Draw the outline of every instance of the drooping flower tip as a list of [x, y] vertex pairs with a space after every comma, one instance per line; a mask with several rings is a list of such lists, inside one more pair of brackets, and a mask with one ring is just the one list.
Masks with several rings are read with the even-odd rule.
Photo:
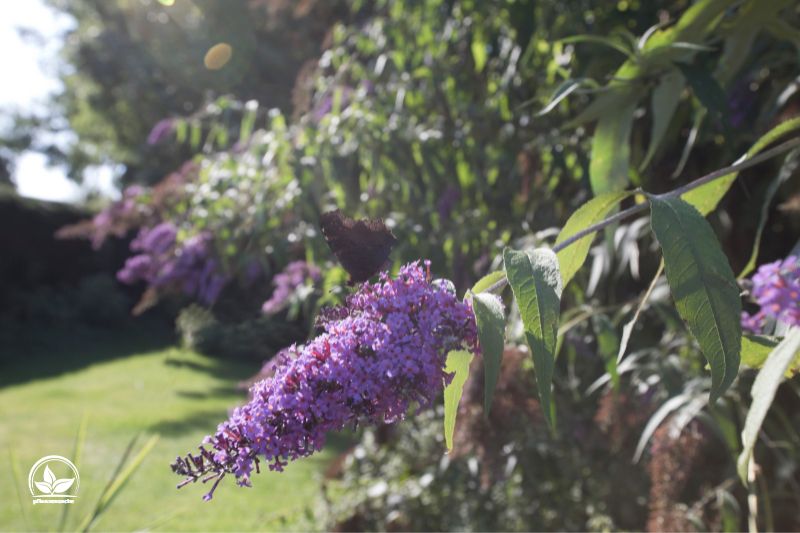
[[429, 271], [415, 262], [401, 268], [394, 280], [384, 273], [376, 284], [365, 283], [347, 299], [346, 305], [322, 314], [318, 322], [323, 332], [304, 346], [294, 346], [284, 352], [271, 377], [255, 384], [251, 389], [251, 402], [235, 409], [229, 419], [218, 426], [216, 434], [205, 439], [199, 455], [177, 459], [172, 470], [192, 481], [199, 479], [219, 479], [226, 473], [234, 474], [239, 485], [248, 486], [253, 468], [258, 472], [259, 458], [263, 458], [271, 470], [280, 471], [291, 461], [310, 455], [322, 448], [327, 432], [362, 423], [391, 423], [402, 419], [413, 405], [424, 407], [431, 404], [442, 390], [447, 377], [443, 369], [448, 351], [456, 349], [477, 350], [477, 334], [473, 315], [468, 303], [460, 301], [445, 285], [431, 282]]

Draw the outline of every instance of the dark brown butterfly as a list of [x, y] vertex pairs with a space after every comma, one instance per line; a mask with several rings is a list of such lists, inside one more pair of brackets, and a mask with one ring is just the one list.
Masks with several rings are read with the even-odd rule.
[[377, 273], [386, 263], [389, 255], [396, 242], [396, 238], [381, 219], [367, 219], [353, 220], [336, 210], [322, 214], [320, 221], [320, 225], [323, 236], [333, 253], [350, 276], [350, 283], [361, 283], [366, 281]]

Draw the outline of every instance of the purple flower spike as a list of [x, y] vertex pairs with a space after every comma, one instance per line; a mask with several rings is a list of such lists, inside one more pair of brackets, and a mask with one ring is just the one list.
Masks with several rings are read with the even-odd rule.
[[390, 423], [403, 419], [412, 406], [426, 407], [434, 401], [449, 377], [443, 370], [447, 353], [455, 349], [467, 349], [477, 353], [476, 327], [470, 305], [457, 299], [445, 284], [432, 283], [428, 269], [415, 262], [403, 267], [394, 280], [384, 272], [379, 283], [366, 283], [347, 299], [346, 305], [324, 314], [319, 322], [323, 332], [304, 346], [293, 346], [281, 357], [272, 376], [251, 387], [251, 402], [235, 409], [228, 420], [220, 424], [215, 435], [206, 438], [198, 456], [179, 457], [172, 465], [173, 471], [186, 478], [180, 487], [191, 481], [218, 481], [227, 473], [234, 474], [239, 485], [250, 486], [252, 470], [259, 471], [260, 460], [264, 460], [271, 470], [281, 471], [290, 461], [310, 455], [322, 448], [327, 432], [362, 423]]
[[788, 258], [760, 266], [757, 272], [752, 279], [753, 283], [752, 296], [756, 303], [760, 306], [760, 310], [755, 314], [751, 316], [746, 313], [742, 314], [742, 325], [745, 329], [758, 333], [762, 332], [767, 319], [783, 321], [792, 326], [800, 326], [800, 260], [793, 255]]

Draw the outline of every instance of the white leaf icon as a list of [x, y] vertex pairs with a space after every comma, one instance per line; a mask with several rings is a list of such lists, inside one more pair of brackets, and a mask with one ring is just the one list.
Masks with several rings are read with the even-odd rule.
[[56, 481], [53, 485], [52, 492], [60, 494], [66, 492], [72, 485], [75, 479], [76, 478], [72, 478], [66, 479], [60, 479]]
[[52, 494], [52, 488], [50, 484], [45, 482], [35, 482], [35, 484], [38, 489], [41, 493], [48, 494]]
[[45, 468], [43, 476], [44, 476], [44, 481], [48, 484], [52, 486], [56, 480], [57, 479], [50, 469], [49, 468], [46, 464]]

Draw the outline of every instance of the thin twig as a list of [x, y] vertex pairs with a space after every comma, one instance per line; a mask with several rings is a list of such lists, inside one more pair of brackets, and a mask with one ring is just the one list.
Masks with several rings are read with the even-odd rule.
[[[800, 136], [789, 140], [757, 155], [734, 164], [715, 171], [698, 178], [683, 186], [662, 194], [649, 194], [651, 198], [662, 200], [679, 197], [690, 191], [727, 175], [744, 170], [800, 146]], [[553, 246], [552, 251], [556, 253], [570, 246], [583, 238], [645, 210], [649, 207], [649, 202], [643, 202], [634, 205], [580, 231], [561, 242]], [[486, 289], [489, 292], [495, 292], [505, 287], [507, 283], [507, 278], [502, 278]]]

